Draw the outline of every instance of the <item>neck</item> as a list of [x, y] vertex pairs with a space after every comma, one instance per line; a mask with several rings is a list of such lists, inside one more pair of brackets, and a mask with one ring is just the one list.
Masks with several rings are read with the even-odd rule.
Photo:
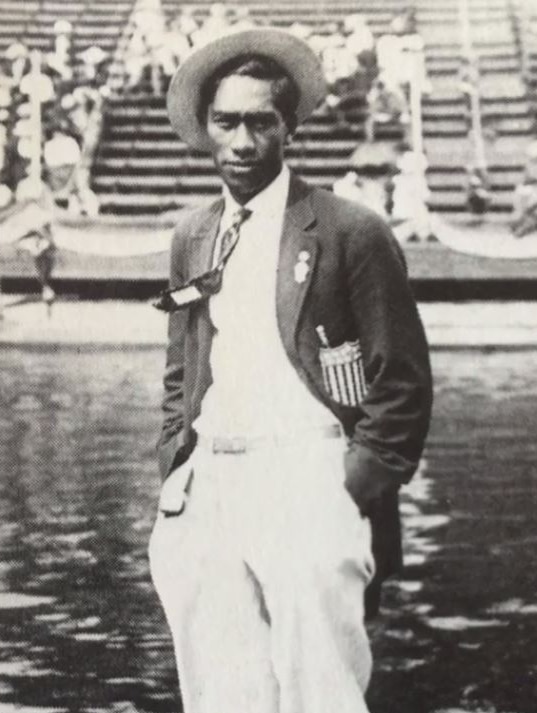
[[261, 184], [259, 184], [250, 190], [238, 190], [232, 186], [228, 185], [227, 187], [230, 194], [237, 203], [242, 206], [246, 205], [250, 201], [263, 191], [276, 180], [281, 173], [283, 166], [283, 164], [276, 173], [267, 177], [265, 181]]

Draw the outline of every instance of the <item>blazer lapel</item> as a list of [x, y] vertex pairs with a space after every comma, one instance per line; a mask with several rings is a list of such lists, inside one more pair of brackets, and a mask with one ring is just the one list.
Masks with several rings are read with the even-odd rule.
[[192, 236], [189, 244], [188, 263], [188, 279], [191, 279], [202, 274], [211, 268], [214, 246], [221, 218], [224, 208], [224, 200], [220, 199], [210, 205], [206, 214], [196, 231]]
[[276, 307], [279, 329], [283, 344], [293, 362], [296, 357], [295, 340], [299, 321], [304, 303], [314, 272], [319, 249], [317, 237], [315, 230], [316, 218], [311, 204], [310, 189], [292, 174], [280, 246], [277, 281]]

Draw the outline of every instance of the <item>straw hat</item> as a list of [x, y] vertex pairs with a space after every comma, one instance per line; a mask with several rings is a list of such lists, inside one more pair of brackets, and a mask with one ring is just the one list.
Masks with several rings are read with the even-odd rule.
[[201, 89], [205, 82], [221, 65], [234, 58], [247, 54], [261, 55], [272, 59], [288, 72], [297, 84], [300, 95], [297, 113], [297, 118], [299, 123], [309, 116], [326, 95], [326, 85], [320, 64], [314, 53], [305, 42], [285, 31], [271, 28], [258, 28], [236, 31], [232, 27], [226, 34], [194, 50], [179, 67], [170, 84], [167, 99], [168, 113], [172, 126], [182, 139], [195, 149], [208, 149], [208, 138], [205, 126], [199, 123], [197, 114], [199, 105]]

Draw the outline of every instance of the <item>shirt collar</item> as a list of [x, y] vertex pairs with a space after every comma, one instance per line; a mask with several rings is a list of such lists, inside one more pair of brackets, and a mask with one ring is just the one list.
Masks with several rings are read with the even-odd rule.
[[[252, 211], [253, 214], [268, 213], [273, 213], [277, 205], [281, 205], [283, 209], [286, 203], [289, 189], [290, 173], [289, 169], [284, 163], [281, 170], [275, 179], [266, 187], [252, 198], [244, 207]], [[225, 203], [225, 214], [231, 215], [241, 208], [241, 207], [234, 198], [225, 184], [223, 190], [223, 195]]]

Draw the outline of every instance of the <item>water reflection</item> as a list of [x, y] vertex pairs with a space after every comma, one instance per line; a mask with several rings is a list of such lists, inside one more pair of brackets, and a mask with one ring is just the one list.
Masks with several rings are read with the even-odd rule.
[[419, 713], [480, 711], [486, 713], [533, 713], [537, 691], [537, 670], [534, 653], [537, 643], [537, 594], [533, 547], [537, 537], [535, 512], [537, 507], [535, 422], [536, 418], [537, 376], [534, 367], [535, 353], [480, 354], [461, 352], [435, 354], [433, 361], [436, 385], [436, 404], [431, 433], [422, 468], [405, 492], [402, 508], [405, 515], [407, 565], [402, 581], [392, 583], [387, 593], [383, 624], [374, 641], [379, 664], [370, 691], [374, 713], [389, 713], [395, 700], [399, 711]]
[[[115, 352], [35, 351], [11, 349], [0, 354], [0, 701], [2, 713], [14, 704], [45, 710], [99, 711], [130, 701], [148, 713], [176, 710], [173, 658], [166, 627], [148, 576], [146, 549], [158, 491], [153, 449], [160, 419], [158, 407], [163, 356], [160, 350]], [[497, 713], [534, 713], [537, 670], [533, 654], [537, 644], [537, 605], [533, 553], [537, 538], [535, 523], [535, 409], [537, 386], [533, 353], [479, 354], [459, 352], [434, 355], [437, 397], [431, 437], [422, 468], [403, 497], [407, 558], [405, 576], [386, 590], [383, 616], [373, 632], [377, 666], [370, 694], [372, 713], [430, 713], [448, 709]]]
[[1, 355], [2, 395], [0, 456], [2, 476], [0, 483], [0, 588], [12, 597], [0, 599], [0, 695], [3, 701], [60, 707], [73, 711], [104, 706], [112, 701], [133, 700], [151, 710], [172, 710], [174, 681], [166, 629], [147, 574], [146, 545], [151, 527], [157, 486], [153, 449], [159, 421], [158, 406], [162, 357], [159, 352], [123, 353], [29, 352], [13, 350]]

